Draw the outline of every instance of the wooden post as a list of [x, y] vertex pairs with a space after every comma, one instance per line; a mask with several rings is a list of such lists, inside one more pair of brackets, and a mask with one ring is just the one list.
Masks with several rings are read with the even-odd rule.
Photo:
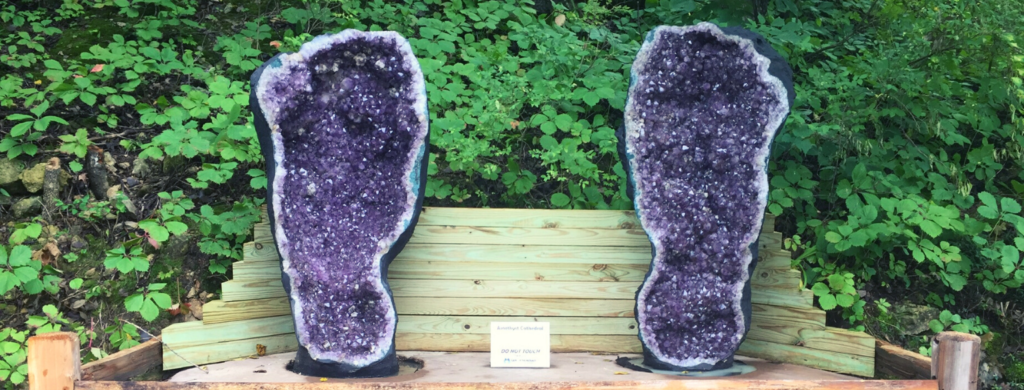
[[73, 332], [56, 332], [31, 337], [28, 341], [28, 378], [29, 390], [74, 390], [75, 381], [80, 379], [80, 360], [79, 337]]
[[932, 342], [931, 375], [938, 380], [939, 390], [975, 390], [979, 387], [977, 382], [980, 359], [980, 338], [974, 335], [956, 332], [942, 332], [935, 337]]

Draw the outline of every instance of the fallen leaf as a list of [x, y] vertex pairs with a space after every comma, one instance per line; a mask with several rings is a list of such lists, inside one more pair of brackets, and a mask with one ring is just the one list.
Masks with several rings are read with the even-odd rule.
[[269, 44], [275, 48], [280, 48], [281, 44], [281, 42], [277, 41], [271, 41]]
[[53, 241], [47, 243], [44, 247], [39, 250], [32, 252], [31, 259], [39, 261], [44, 265], [49, 265], [55, 261], [62, 253]]
[[617, 371], [613, 373], [615, 374], [613, 375], [627, 375], [630, 373], [622, 371]]
[[41, 85], [42, 83], [42, 81], [40, 80], [35, 80], [34, 83], [36, 85]]
[[79, 75], [75, 74], [77, 75], [73, 75], [73, 78], [81, 78], [84, 76]]
[[564, 14], [557, 15], [554, 21], [557, 26], [563, 26], [563, 25], [565, 22], [566, 18]]
[[150, 234], [146, 233], [145, 236], [148, 241], [154, 248], [159, 249], [160, 247], [160, 243], [149, 235]]
[[512, 120], [510, 123], [511, 127], [515, 130], [519, 126], [520, 122], [516, 120]]
[[104, 64], [96, 64], [90, 71], [90, 73], [94, 73], [102, 71], [103, 67], [104, 69]]

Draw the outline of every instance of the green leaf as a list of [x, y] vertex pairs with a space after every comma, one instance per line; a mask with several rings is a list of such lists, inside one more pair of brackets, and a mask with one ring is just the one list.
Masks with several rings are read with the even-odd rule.
[[564, 207], [569, 204], [570, 198], [566, 195], [562, 193], [556, 193], [551, 196], [551, 201], [552, 205], [559, 207]]
[[843, 237], [839, 234], [835, 232], [830, 231], [825, 234], [825, 238], [828, 242], [833, 243], [837, 243], [841, 241]]
[[1015, 200], [1011, 198], [1007, 197], [1006, 198], [1002, 198], [1000, 203], [1002, 208], [1003, 212], [1014, 214], [1021, 212], [1021, 205]]
[[811, 290], [815, 295], [820, 297], [825, 295], [830, 294], [831, 290], [828, 286], [821, 282], [817, 282], [812, 286]]
[[17, 276], [10, 272], [0, 270], [0, 295], [5, 294], [15, 287], [19, 286], [21, 283]]
[[540, 125], [540, 127], [541, 131], [548, 135], [551, 135], [553, 134], [558, 130], [553, 122], [546, 122]]
[[829, 285], [833, 291], [838, 291], [843, 289], [846, 285], [846, 280], [843, 275], [837, 274], [833, 274], [828, 276], [827, 280], [828, 280]]
[[952, 322], [953, 314], [948, 310], [943, 310], [940, 314], [939, 316], [939, 320], [944, 324], [948, 324]]
[[187, 231], [187, 225], [181, 222], [171, 221], [167, 221], [164, 225], [170, 233], [175, 235], [179, 235]]
[[83, 282], [83, 279], [79, 278], [75, 278], [69, 282], [69, 287], [73, 289], [78, 289], [82, 286]]
[[[11, 249], [10, 255], [8, 260], [8, 264], [13, 267], [16, 267], [28, 265], [31, 260], [31, 249], [27, 246], [22, 245], [18, 245]], [[38, 237], [38, 233], [37, 232], [33, 238]]]
[[125, 308], [129, 311], [135, 312], [140, 311], [142, 307], [145, 300], [143, 294], [134, 294], [125, 299]]
[[942, 233], [943, 229], [939, 225], [934, 222], [930, 220], [925, 220], [921, 222], [920, 226], [922, 230], [933, 238], [937, 237]]
[[158, 307], [161, 309], [166, 309], [171, 307], [172, 303], [171, 297], [165, 293], [156, 292], [152, 292], [148, 295], [156, 305]]
[[50, 105], [49, 101], [45, 100], [43, 100], [39, 105], [31, 109], [30, 108], [30, 112], [37, 117], [41, 117], [44, 112], [50, 107]]
[[12, 127], [10, 134], [13, 137], [20, 137], [24, 135], [32, 126], [35, 122], [22, 122]]
[[839, 307], [850, 308], [855, 302], [854, 296], [845, 294], [841, 294], [836, 296], [836, 301]]
[[987, 192], [982, 192], [978, 194], [979, 200], [986, 206], [993, 208], [997, 208], [997, 203], [995, 197], [991, 194]]
[[79, 96], [82, 102], [83, 102], [90, 106], [94, 106], [98, 97], [94, 94], [89, 92], [82, 92]]
[[39, 271], [31, 267], [20, 267], [14, 268], [14, 273], [21, 282], [24, 283], [38, 279]]
[[835, 295], [827, 294], [819, 297], [819, 304], [823, 310], [830, 310], [834, 309], [837, 305], [837, 301]]
[[939, 320], [934, 319], [929, 322], [929, 327], [934, 333], [938, 333], [942, 332], [945, 328], [944, 324], [939, 321]]
[[569, 131], [573, 121], [572, 117], [567, 114], [560, 114], [555, 117], [554, 123], [559, 129], [565, 131]]
[[151, 322], [157, 318], [159, 314], [159, 309], [152, 301], [147, 299], [144, 302], [139, 312], [144, 319]]

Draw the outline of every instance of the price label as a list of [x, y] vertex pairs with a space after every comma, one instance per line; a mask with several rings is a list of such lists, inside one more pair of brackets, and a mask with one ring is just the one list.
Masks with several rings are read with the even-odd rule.
[[550, 326], [548, 322], [491, 322], [491, 367], [519, 367], [550, 368]]

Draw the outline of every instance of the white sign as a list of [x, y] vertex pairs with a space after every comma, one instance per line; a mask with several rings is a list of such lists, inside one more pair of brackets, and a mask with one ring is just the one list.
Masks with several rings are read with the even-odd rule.
[[546, 368], [550, 367], [550, 326], [548, 322], [491, 322], [491, 355], [491, 367], [533, 367]]

